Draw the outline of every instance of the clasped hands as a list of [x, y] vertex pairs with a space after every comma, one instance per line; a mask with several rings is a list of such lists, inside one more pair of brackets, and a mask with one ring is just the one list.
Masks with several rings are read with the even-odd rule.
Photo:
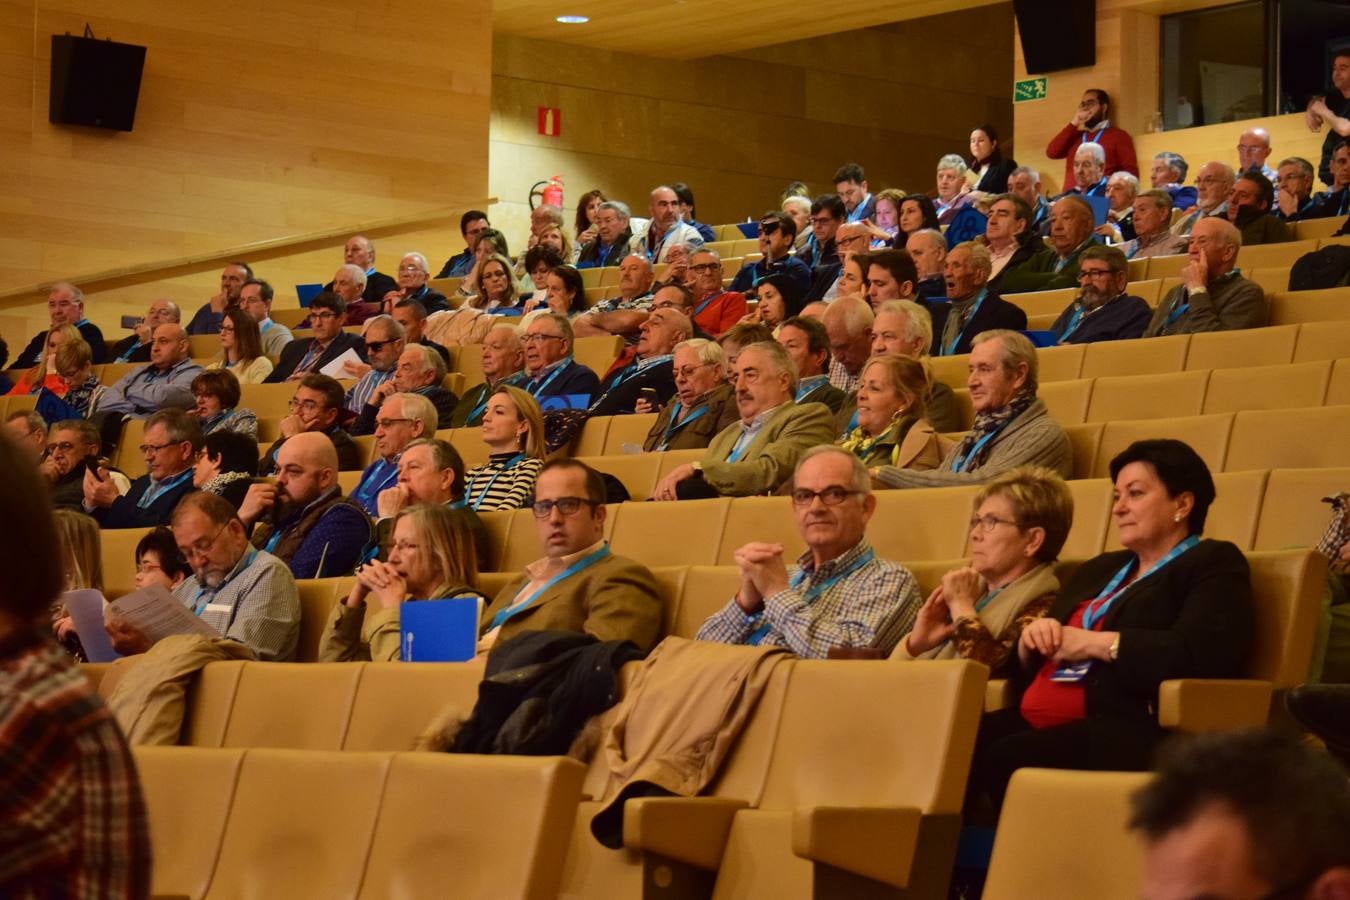
[[955, 623], [958, 619], [975, 616], [975, 603], [988, 591], [985, 579], [971, 567], [965, 567], [945, 573], [940, 584], [932, 591], [919, 610], [913, 627], [907, 639], [906, 648], [911, 655], [920, 655], [954, 638], [956, 628]]
[[784, 546], [779, 543], [753, 542], [742, 546], [734, 554], [734, 560], [740, 570], [740, 586], [735, 601], [748, 616], [763, 610], [764, 598], [782, 592], [790, 586], [784, 559]]

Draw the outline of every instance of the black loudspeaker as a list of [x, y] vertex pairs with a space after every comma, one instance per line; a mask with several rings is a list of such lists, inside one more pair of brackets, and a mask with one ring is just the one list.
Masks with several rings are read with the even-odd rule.
[[146, 47], [68, 35], [52, 35], [51, 72], [49, 102], [49, 121], [54, 124], [73, 124], [125, 131], [132, 131], [146, 52]]
[[1095, 0], [1014, 0], [1013, 6], [1020, 36], [1026, 69], [1029, 74], [1046, 73], [1095, 65]]

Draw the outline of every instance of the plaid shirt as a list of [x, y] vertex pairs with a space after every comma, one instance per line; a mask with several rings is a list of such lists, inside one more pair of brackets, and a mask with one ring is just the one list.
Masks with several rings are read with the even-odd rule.
[[151, 849], [146, 812], [131, 754], [113, 718], [63, 650], [32, 632], [0, 645], [0, 895], [8, 900], [149, 897], [151, 869]]
[[850, 375], [844, 365], [837, 360], [831, 359], [829, 366], [829, 383], [848, 394], [856, 390], [860, 381], [860, 376]]
[[804, 597], [814, 585], [845, 569], [870, 549], [865, 538], [847, 552], [815, 569], [809, 549], [788, 572], [790, 585], [801, 571], [807, 576], [799, 585], [764, 598], [763, 617], [745, 614], [734, 598], [700, 627], [697, 638], [735, 644], [745, 643], [762, 623], [770, 627], [760, 644], [786, 647], [802, 658], [826, 658], [831, 647], [877, 647], [889, 653], [911, 629], [923, 601], [912, 573], [899, 564], [875, 558], [824, 591], [812, 604]]
[[1350, 538], [1350, 521], [1347, 521], [1347, 500], [1350, 500], [1350, 494], [1343, 492], [1322, 499], [1330, 504], [1333, 512], [1332, 517], [1322, 538], [1316, 546], [1317, 551], [1329, 559], [1332, 570], [1344, 574], [1348, 567], [1339, 560], [1342, 549]]
[[286, 563], [269, 553], [249, 548], [221, 584], [214, 588], [203, 588], [195, 575], [187, 578], [174, 591], [175, 597], [224, 637], [250, 647], [261, 661], [291, 660], [298, 642], [300, 626], [300, 608], [297, 585]]

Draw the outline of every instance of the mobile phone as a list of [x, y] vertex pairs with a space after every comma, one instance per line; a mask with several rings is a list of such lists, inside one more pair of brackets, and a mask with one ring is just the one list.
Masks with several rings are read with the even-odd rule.
[[100, 473], [100, 465], [102, 461], [97, 455], [89, 454], [84, 460], [87, 471], [91, 472], [96, 480], [103, 481], [103, 477]]
[[144, 322], [143, 317], [128, 315], [121, 316], [121, 327], [124, 329], [132, 330]]
[[645, 399], [653, 408], [660, 407], [658, 391], [651, 387], [645, 387], [639, 390], [639, 398]]

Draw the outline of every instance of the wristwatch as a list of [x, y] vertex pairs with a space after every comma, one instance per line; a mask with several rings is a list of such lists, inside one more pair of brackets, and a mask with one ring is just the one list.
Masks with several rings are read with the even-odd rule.
[[1109, 659], [1113, 662], [1118, 660], [1118, 656], [1120, 643], [1120, 636], [1118, 632], [1108, 650]]

